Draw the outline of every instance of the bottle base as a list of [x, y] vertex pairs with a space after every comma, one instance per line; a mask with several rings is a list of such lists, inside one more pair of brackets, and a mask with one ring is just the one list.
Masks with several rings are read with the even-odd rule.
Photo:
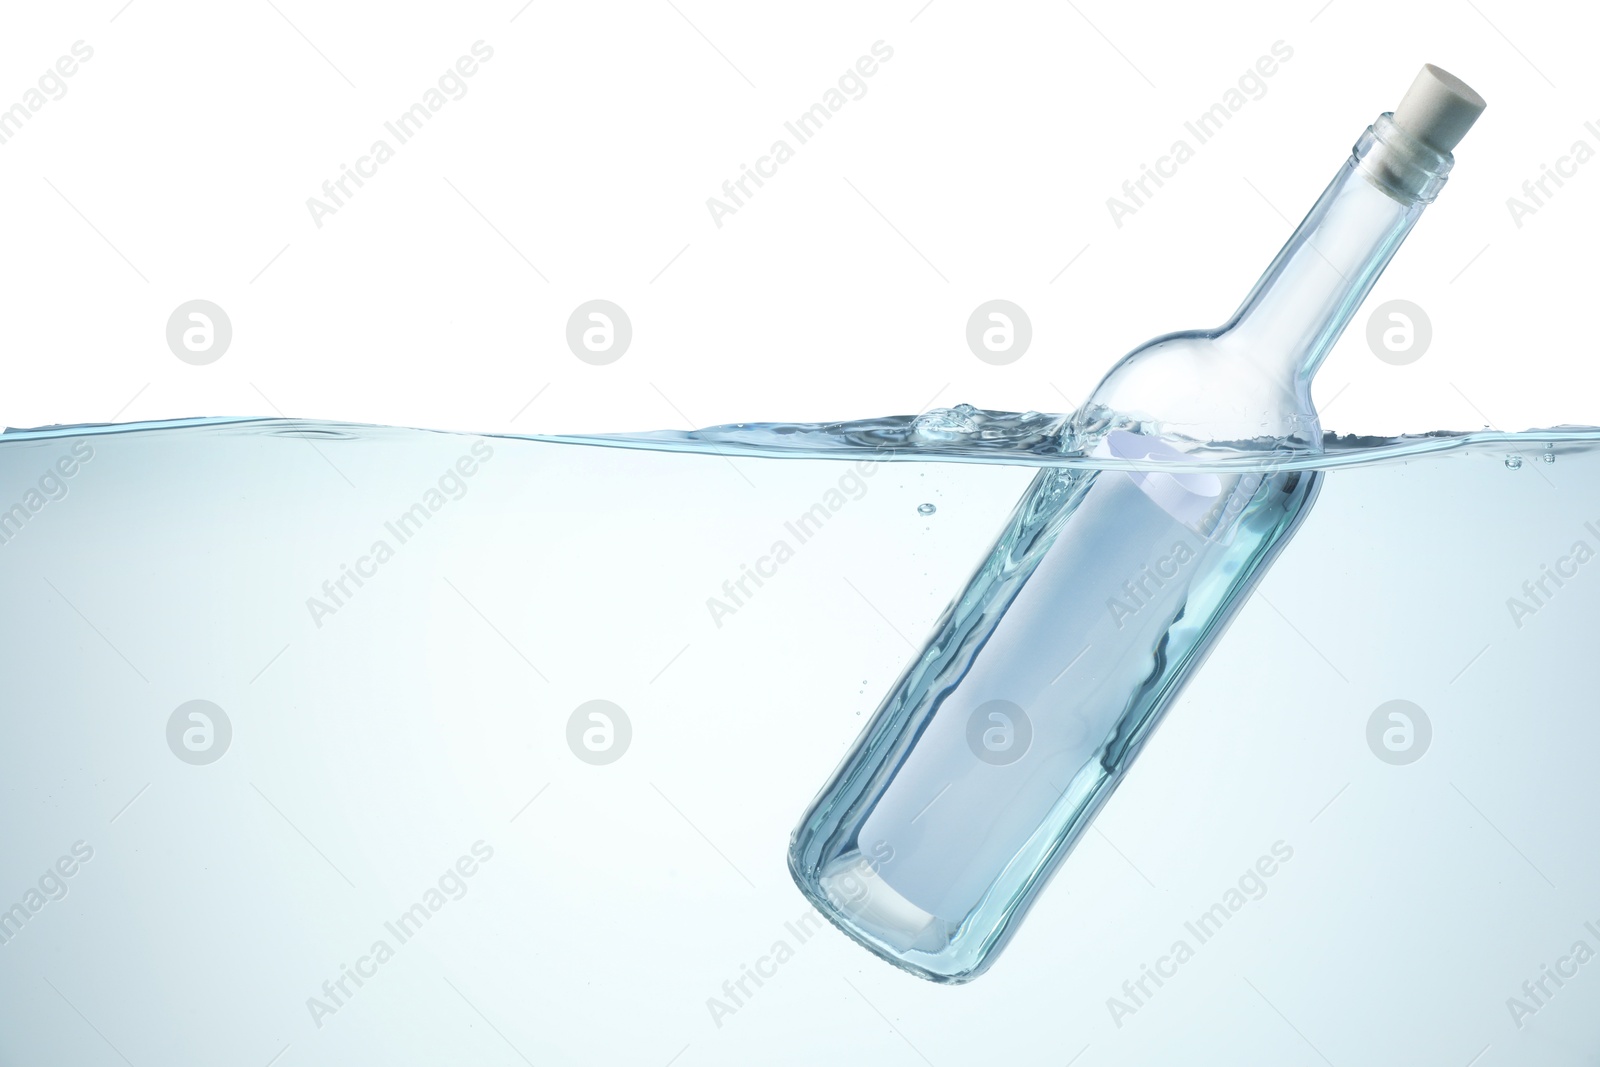
[[974, 979], [986, 968], [956, 957], [962, 926], [934, 916], [906, 899], [874, 871], [869, 861], [859, 851], [839, 855], [811, 876], [802, 871], [794, 851], [790, 851], [789, 871], [800, 891], [833, 926], [883, 960], [908, 973], [939, 984], [960, 984]]

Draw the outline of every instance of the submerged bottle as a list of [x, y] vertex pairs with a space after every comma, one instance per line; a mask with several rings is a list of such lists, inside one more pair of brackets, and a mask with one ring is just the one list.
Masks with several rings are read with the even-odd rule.
[[1065, 445], [1105, 461], [1104, 469], [1048, 468], [1034, 478], [988, 557], [938, 622], [925, 650], [911, 663], [792, 835], [788, 864], [800, 888], [836, 926], [887, 961], [936, 982], [965, 982], [986, 970], [1044, 884], [1105, 803], [1157, 723], [1303, 518], [1320, 487], [1318, 471], [1274, 469], [1272, 459], [1321, 450], [1322, 433], [1309, 391], [1315, 371], [1453, 166], [1451, 151], [1485, 106], [1479, 95], [1449, 73], [1427, 65], [1394, 113], [1380, 115], [1235, 315], [1220, 329], [1159, 336], [1121, 359], [1075, 416]]

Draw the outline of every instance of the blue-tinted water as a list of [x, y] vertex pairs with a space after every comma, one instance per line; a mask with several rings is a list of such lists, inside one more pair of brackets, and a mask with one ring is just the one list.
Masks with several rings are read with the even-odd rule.
[[[1045, 447], [879, 419], [891, 449], [856, 425], [764, 434], [750, 428], [630, 447], [266, 420], [31, 432], [0, 437], [0, 587], [13, 610], [2, 649], [0, 910], [22, 906], [0, 930], [0, 1061], [154, 1063], [548, 1062], [811, 1063], [842, 1046], [947, 1064], [980, 1061], [1134, 1063], [1193, 1056], [1281, 1061], [1307, 1052], [1283, 1015], [1334, 1063], [1468, 1061], [1490, 1042], [1503, 1062], [1566, 1062], [1599, 1039], [1600, 989], [1574, 978], [1517, 1028], [1506, 1003], [1599, 919], [1600, 865], [1584, 845], [1599, 798], [1587, 667], [1600, 599], [1589, 573], [1600, 534], [1600, 470], [1591, 429], [1330, 445], [1330, 457], [1253, 472], [1236, 460], [1206, 466], [1222, 481], [1323, 469], [1315, 506], [992, 971], [958, 990], [908, 980], [829, 927], [789, 881], [787, 836], [1040, 476], [1079, 486], [1092, 471], [1142, 465], [1046, 456]], [[1395, 699], [1425, 712], [1431, 731], [1407, 753], [1371, 747], [1369, 723]], [[1192, 950], [1161, 987], [1135, 982], [1182, 941]], [[1231, 916], [1203, 942], [1188, 930], [1219, 905]], [[1127, 598], [1124, 627], [1141, 627], [1146, 607]], [[1048, 743], [1073, 752], [1065, 726]]]

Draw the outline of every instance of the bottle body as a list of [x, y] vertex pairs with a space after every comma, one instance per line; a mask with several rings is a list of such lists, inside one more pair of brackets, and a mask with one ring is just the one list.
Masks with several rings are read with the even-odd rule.
[[1207, 513], [1188, 522], [1164, 509], [1128, 472], [1047, 469], [1035, 477], [988, 559], [938, 624], [926, 650], [902, 675], [864, 737], [794, 833], [790, 867], [807, 896], [841, 929], [894, 964], [940, 982], [966, 981], [984, 970], [1021, 914], [1112, 792], [1170, 703], [1301, 519], [1317, 491], [1320, 475], [1309, 471], [1212, 475]]
[[[1320, 450], [1322, 429], [1310, 400], [1310, 378], [1450, 169], [1450, 157], [1424, 151], [1384, 115], [1375, 123], [1234, 317], [1223, 328], [1159, 337], [1118, 362], [1073, 421], [1070, 445], [1091, 455], [1152, 463], [1130, 469], [1050, 468], [1036, 475], [988, 557], [939, 621], [925, 649], [907, 669], [791, 836], [789, 867], [801, 889], [836, 926], [886, 960], [936, 982], [965, 982], [989, 966], [1038, 892], [1110, 796], [1156, 725], [1307, 513], [1320, 486], [1320, 472], [1274, 470], [1274, 454]], [[1204, 464], [1208, 456], [1244, 452], [1260, 460], [1248, 467]]]

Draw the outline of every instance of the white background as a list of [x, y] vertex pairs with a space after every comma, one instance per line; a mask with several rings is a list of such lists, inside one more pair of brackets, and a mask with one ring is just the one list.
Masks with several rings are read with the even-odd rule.
[[[329, 633], [310, 628], [299, 599], [384, 517], [456, 453], [430, 438], [389, 488], [332, 510], [284, 479], [227, 551], [206, 552], [197, 522], [240, 475], [219, 445], [189, 466], [148, 462], [133, 436], [95, 461], [108, 489], [52, 506], [3, 576], [32, 625], [8, 641], [14, 845], [2, 856], [5, 902], [83, 825], [104, 834], [103, 871], [7, 962], [2, 1030], [76, 1062], [210, 1062], [357, 1063], [372, 1033], [399, 1059], [459, 1042], [459, 1061], [613, 1062], [819, 1062], [814, 1045], [870, 1062], [1156, 1063], [1200, 1048], [1202, 1062], [1552, 1064], [1593, 1056], [1595, 977], [1519, 1031], [1503, 1006], [1596, 916], [1592, 689], [1585, 671], [1595, 592], [1567, 594], [1529, 630], [1512, 629], [1500, 602], [1593, 516], [1577, 460], [1506, 473], [1495, 456], [1422, 488], [1429, 466], [1374, 468], [1337, 483], [1129, 781], [991, 977], [946, 991], [898, 975], [832, 933], [730, 1027], [715, 1028], [703, 1003], [802, 908], [782, 866], [782, 838], [907, 655], [927, 626], [952, 588], [929, 588], [919, 551], [975, 556], [1003, 515], [959, 472], [934, 524], [913, 518], [926, 491], [901, 469], [858, 512], [856, 538], [824, 543], [726, 632], [705, 621], [700, 598], [820, 490], [805, 466], [763, 476], [760, 502], [717, 511], [732, 477], [719, 461], [651, 456], [665, 473], [638, 499], [611, 497], [638, 455], [552, 465], [569, 490], [518, 477], [472, 537], [418, 549]], [[1329, 429], [1376, 433], [1600, 422], [1587, 337], [1598, 164], [1584, 166], [1519, 228], [1506, 203], [1581, 138], [1599, 149], [1593, 11], [1482, 0], [1432, 4], [900, 4], [556, 3], [314, 5], [305, 0], [110, 1], [8, 9], [0, 32], [1, 108], [82, 39], [95, 55], [1, 150], [6, 425], [266, 414], [500, 432], [621, 431], [751, 420], [860, 418], [964, 401], [1002, 409], [1071, 407], [1119, 354], [1156, 332], [1218, 323], [1231, 312], [1370, 123], [1430, 60], [1468, 79], [1491, 101], [1447, 185], [1323, 371], [1316, 390]], [[474, 838], [449, 827], [402, 825], [339, 757], [375, 758], [362, 708], [384, 707], [422, 768], [451, 767], [442, 707], [483, 725], [500, 773], [440, 777], [441, 812], [502, 823], [546, 779], [552, 789], [504, 845], [505, 881], [458, 939], [407, 956], [416, 987], [369, 994], [332, 1034], [312, 1030], [300, 1003], [360, 936]], [[1245, 926], [1125, 1029], [1108, 1019], [1105, 1000], [1280, 836], [1302, 851]], [[881, 40], [895, 53], [822, 132], [719, 229], [705, 203]], [[481, 39], [495, 57], [339, 211], [316, 226], [305, 205]], [[1105, 204], [1281, 40], [1294, 57], [1121, 228]], [[209, 779], [168, 758], [157, 726], [190, 696], [214, 698], [236, 715], [241, 744]], [[598, 779], [559, 748], [569, 709], [599, 696], [635, 713], [639, 753]], [[1366, 751], [1370, 710], [1403, 695], [1435, 713], [1438, 754], [1397, 776]], [[1413, 300], [1432, 318], [1433, 346], [1408, 367], [1379, 361], [1363, 339], [1371, 305]], [[617, 363], [592, 367], [566, 348], [567, 317], [593, 297], [627, 308], [635, 340]], [[983, 364], [964, 340], [971, 310], [996, 297], [1028, 309], [1035, 341], [1015, 364]], [[235, 335], [222, 359], [192, 367], [166, 347], [168, 315], [196, 297], [225, 307]], [[466, 628], [491, 617], [567, 673], [548, 693], [500, 638]], [[375, 824], [392, 833], [346, 896], [309, 841], [350, 865]], [[290, 889], [317, 924], [255, 923], [242, 887], [275, 901]], [[682, 588], [652, 616], [625, 598], [641, 574]], [[594, 577], [550, 545], [565, 536], [622, 561]], [[535, 491], [551, 515], [602, 516], [598, 537], [518, 508]], [[317, 549], [287, 578], [263, 564], [299, 547], [283, 516]], [[157, 682], [141, 692], [104, 645], [114, 638]], [[385, 676], [404, 635], [447, 635]], [[488, 610], [476, 613], [434, 578], [447, 570]], [[883, 615], [841, 589], [866, 573]], [[500, 469], [554, 445], [505, 444]], [[218, 944], [293, 964], [279, 976]], [[94, 500], [123, 522], [70, 521]], [[340, 819], [341, 789], [376, 814]], [[243, 633], [212, 621], [218, 602], [237, 611]], [[28, 478], [54, 454], [17, 449]], [[140, 899], [130, 884], [183, 892]]]
[[[1591, 239], [1600, 166], [1584, 167], [1518, 228], [1505, 202], [1583, 138], [1598, 149], [1593, 13], [1580, 5], [1312, 3], [977, 5], [959, 3], [744, 5], [697, 0], [611, 5], [535, 3], [328, 5], [112, 0], [12, 8], [0, 39], [0, 103], [14, 103], [78, 39], [95, 54], [0, 152], [5, 218], [5, 377], [0, 416], [8, 425], [269, 414], [505, 432], [620, 431], [736, 421], [859, 418], [964, 402], [1002, 409], [1060, 410], [1081, 399], [1115, 357], [1155, 332], [1216, 324], [1234, 308], [1374, 116], [1395, 104], [1422, 61], [1438, 62], [1480, 88], [1491, 107], [1458, 153], [1458, 168], [1322, 372], [1316, 392], [1330, 430], [1386, 433], [1598, 422], [1582, 316], [1592, 296]], [[320, 230], [305, 205], [481, 38], [495, 57]], [[1280, 39], [1294, 55], [1145, 207], [1116, 227], [1106, 204]], [[881, 39], [894, 58], [739, 211], [716, 227], [706, 204]], [[1393, 297], [1418, 302], [1434, 323], [1431, 350], [1406, 368], [1380, 363], [1364, 344], [1366, 313]], [[612, 366], [587, 366], [565, 348], [564, 323], [581, 301], [615, 300], [633, 319], [633, 346]], [[1033, 319], [1033, 347], [1005, 368], [980, 363], [963, 340], [968, 314], [996, 296], [1020, 303]], [[164, 344], [168, 314], [194, 297], [220, 303], [234, 324], [232, 347], [209, 367], [180, 363]]]

